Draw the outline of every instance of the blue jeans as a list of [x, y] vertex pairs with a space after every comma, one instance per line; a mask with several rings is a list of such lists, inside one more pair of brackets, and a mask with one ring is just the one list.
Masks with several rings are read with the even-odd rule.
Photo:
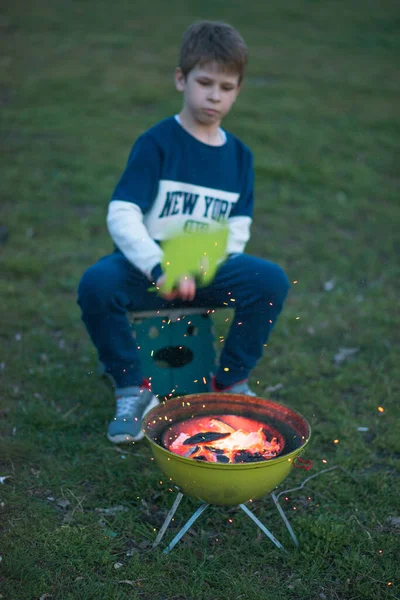
[[277, 265], [266, 260], [245, 254], [234, 254], [220, 265], [214, 279], [210, 285], [196, 290], [194, 301], [166, 300], [147, 289], [152, 285], [145, 275], [130, 263], [121, 252], [117, 251], [102, 258], [84, 273], [78, 288], [78, 302], [82, 311], [82, 319], [107, 373], [113, 377], [118, 388], [139, 385], [143, 380], [138, 350], [127, 317], [127, 311], [157, 310], [167, 308], [196, 307], [215, 308], [228, 306], [236, 310], [220, 356], [220, 364], [216, 376], [218, 382], [226, 387], [247, 378], [263, 354], [263, 348], [280, 313], [290, 286], [284, 271]]

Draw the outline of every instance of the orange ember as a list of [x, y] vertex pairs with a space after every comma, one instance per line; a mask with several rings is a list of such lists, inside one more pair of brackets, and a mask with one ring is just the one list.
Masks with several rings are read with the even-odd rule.
[[173, 424], [166, 431], [163, 436], [163, 443], [167, 449], [176, 454], [201, 461], [225, 463], [239, 463], [263, 461], [276, 457], [283, 450], [285, 442], [283, 437], [277, 430], [262, 422], [254, 419], [232, 415], [195, 417]]

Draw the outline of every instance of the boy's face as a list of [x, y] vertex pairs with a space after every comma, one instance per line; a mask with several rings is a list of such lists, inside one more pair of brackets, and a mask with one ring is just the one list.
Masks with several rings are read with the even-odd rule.
[[223, 118], [230, 110], [240, 91], [239, 76], [222, 71], [220, 66], [214, 62], [210, 62], [203, 66], [196, 66], [188, 74], [186, 80], [179, 66], [176, 70], [175, 75], [176, 89], [184, 93], [184, 109], [189, 111], [194, 120], [203, 125], [218, 125]]

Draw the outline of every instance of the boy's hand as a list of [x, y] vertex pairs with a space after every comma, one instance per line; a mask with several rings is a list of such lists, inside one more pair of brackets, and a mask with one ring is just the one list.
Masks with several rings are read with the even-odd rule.
[[168, 300], [172, 300], [178, 298], [185, 301], [191, 301], [195, 298], [196, 288], [195, 280], [190, 275], [181, 277], [177, 284], [171, 292], [163, 292], [161, 288], [165, 282], [166, 278], [165, 274], [157, 279], [156, 285], [159, 289], [158, 292], [159, 295]]

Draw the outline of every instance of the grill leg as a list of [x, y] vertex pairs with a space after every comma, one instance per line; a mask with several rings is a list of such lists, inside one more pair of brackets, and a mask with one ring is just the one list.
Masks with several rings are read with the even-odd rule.
[[165, 554], [172, 550], [179, 541], [197, 519], [204, 511], [209, 505], [208, 503], [203, 503], [195, 512], [192, 516], [187, 522], [184, 526], [173, 539], [169, 545], [163, 550], [164, 555]]
[[240, 508], [250, 517], [275, 545], [280, 549], [286, 552], [287, 552], [285, 548], [282, 545], [274, 536], [263, 524], [248, 508], [248, 507], [243, 504], [240, 504]]
[[284, 512], [278, 501], [277, 496], [273, 493], [272, 492], [271, 496], [274, 503], [278, 511], [288, 530], [296, 547], [298, 547], [299, 543], [297, 538]]
[[152, 546], [152, 550], [153, 549], [158, 546], [162, 539], [181, 501], [183, 497], [183, 493], [179, 492], [175, 499], [175, 500], [156, 538]]

